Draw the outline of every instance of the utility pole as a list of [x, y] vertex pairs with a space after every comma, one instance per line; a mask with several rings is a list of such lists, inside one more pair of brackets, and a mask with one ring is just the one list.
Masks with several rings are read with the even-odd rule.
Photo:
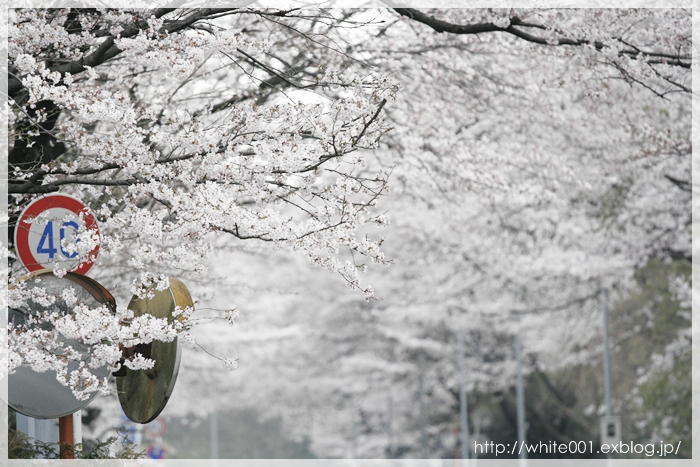
[[427, 457], [426, 423], [424, 405], [424, 390], [423, 386], [424, 356], [422, 354], [419, 360], [419, 390], [419, 402], [420, 444], [421, 455], [423, 458]]
[[394, 459], [394, 448], [393, 425], [393, 402], [392, 397], [391, 390], [389, 390], [388, 397], [388, 416], [387, 435], [388, 439], [387, 454], [387, 458]]
[[351, 428], [352, 432], [351, 435], [352, 439], [351, 446], [351, 459], [357, 459], [357, 443], [358, 439], [357, 420], [357, 411], [355, 403], [355, 397], [353, 394], [351, 397]]
[[470, 459], [470, 452], [468, 426], [468, 414], [467, 397], [466, 384], [465, 367], [464, 344], [464, 334], [460, 331], [459, 336], [458, 352], [460, 373], [460, 409], [461, 459]]
[[219, 451], [218, 441], [219, 435], [217, 410], [215, 409], [210, 412], [210, 453], [213, 467], [218, 465]]
[[[607, 289], [603, 288], [601, 294], [603, 317], [604, 362], [604, 382], [605, 390], [606, 418], [607, 422], [603, 425], [610, 423], [612, 416], [611, 373], [610, 351], [609, 336], [609, 324], [608, 301], [608, 293]], [[612, 461], [612, 457], [610, 452], [606, 453], [607, 465], [610, 466]], [[601, 437], [610, 433], [601, 433]], [[619, 431], [619, 424], [615, 431]], [[619, 433], [614, 434], [619, 438]]]
[[517, 368], [516, 393], [517, 415], [518, 446], [520, 463], [521, 467], [525, 467], [527, 456], [524, 446], [526, 439], [525, 403], [524, 392], [524, 387], [522, 370], [521, 341], [520, 329], [519, 328], [515, 338], [515, 344]]
[[607, 304], [608, 293], [607, 289], [602, 289], [603, 326], [604, 350], [604, 378], [605, 392], [606, 412], [606, 416], [612, 416], [611, 387], [611, 373], [609, 341], [609, 331], [608, 302]]
[[[475, 424], [474, 443], [478, 442], [480, 438], [481, 422], [481, 415], [476, 418]], [[478, 452], [475, 448], [474, 455], [474, 461], [472, 465], [472, 467], [477, 467]]]

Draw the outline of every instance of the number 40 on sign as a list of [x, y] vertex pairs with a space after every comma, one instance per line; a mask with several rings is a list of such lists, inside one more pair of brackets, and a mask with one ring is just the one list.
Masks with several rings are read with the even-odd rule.
[[81, 201], [71, 196], [63, 194], [54, 194], [37, 199], [28, 205], [19, 217], [15, 232], [15, 244], [20, 261], [30, 272], [41, 269], [53, 269], [58, 267], [84, 275], [92, 266], [98, 252], [99, 246], [95, 247], [89, 254], [91, 260], [80, 262], [78, 256], [78, 242], [77, 233], [86, 229], [98, 234], [98, 227], [93, 215]]

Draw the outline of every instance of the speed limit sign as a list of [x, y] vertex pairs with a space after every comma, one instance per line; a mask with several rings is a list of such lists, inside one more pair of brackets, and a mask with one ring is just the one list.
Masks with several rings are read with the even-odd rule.
[[38, 199], [29, 204], [20, 215], [15, 230], [15, 245], [20, 261], [30, 272], [41, 269], [54, 269], [58, 267], [81, 274], [87, 273], [97, 256], [99, 246], [95, 246], [89, 254], [88, 259], [81, 262], [78, 253], [79, 233], [90, 231], [94, 236], [98, 234], [97, 222], [87, 207], [79, 199], [63, 194], [53, 194]]

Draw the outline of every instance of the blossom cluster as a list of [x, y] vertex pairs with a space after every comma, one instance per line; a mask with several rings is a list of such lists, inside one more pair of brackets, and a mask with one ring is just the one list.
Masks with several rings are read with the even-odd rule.
[[96, 391], [106, 393], [111, 390], [107, 377], [100, 378], [93, 372], [117, 371], [122, 364], [133, 370], [152, 368], [154, 361], [137, 352], [132, 355], [124, 354], [124, 348], [158, 341], [171, 342], [178, 336], [178, 326], [163, 318], [157, 318], [147, 314], [136, 317], [130, 309], [115, 309], [113, 305], [100, 303], [88, 290], [69, 280], [49, 274], [14, 282], [9, 291], [10, 318], [8, 325], [8, 370], [11, 374], [21, 365], [28, 366], [37, 372], [53, 371], [60, 383], [70, 387], [77, 399], [85, 400]]

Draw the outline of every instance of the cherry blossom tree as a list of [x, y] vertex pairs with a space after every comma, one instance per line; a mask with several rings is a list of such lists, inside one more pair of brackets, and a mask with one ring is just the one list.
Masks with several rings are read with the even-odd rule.
[[[457, 337], [465, 333], [469, 390], [504, 393], [514, 382], [513, 334], [521, 329], [526, 355], [526, 371], [555, 371], [576, 365], [599, 365], [602, 351], [600, 336], [600, 289], [611, 288], [613, 301], [624, 297], [634, 285], [634, 273], [651, 259], [690, 259], [690, 93], [644, 67], [664, 69], [665, 78], [688, 84], [689, 70], [682, 64], [647, 63], [601, 47], [586, 47], [581, 37], [602, 37], [607, 45], [623, 30], [641, 39], [672, 24], [686, 24], [673, 32], [677, 46], [666, 50], [688, 50], [689, 12], [616, 11], [518, 12], [543, 22], [566, 19], [567, 29], [581, 44], [541, 44], [499, 31], [478, 35], [438, 33], [387, 11], [382, 28], [360, 47], [368, 61], [397, 76], [403, 87], [395, 103], [385, 109], [394, 127], [373, 154], [377, 166], [392, 167], [390, 198], [384, 200], [392, 219], [383, 247], [394, 265], [371, 278], [381, 301], [366, 304], [320, 283], [316, 275], [282, 288], [275, 277], [261, 284], [221, 267], [237, 281], [279, 297], [259, 299], [242, 289], [253, 316], [243, 318], [235, 340], [245, 362], [241, 381], [218, 382], [248, 400], [279, 400], [270, 411], [283, 416], [296, 433], [311, 433], [316, 451], [332, 456], [348, 456], [355, 426], [361, 456], [382, 457], [389, 442], [388, 399], [392, 398], [394, 442], [414, 449], [402, 455], [420, 456], [418, 374], [423, 372], [423, 406], [436, 408], [427, 428], [431, 456], [454, 451], [454, 440], [446, 442], [455, 427], [458, 397]], [[430, 12], [455, 24], [495, 22], [482, 16], [510, 12], [451, 11]], [[284, 262], [276, 266], [282, 276], [301, 275]], [[294, 294], [306, 282], [315, 285], [301, 297]], [[665, 40], [643, 42], [650, 52]], [[211, 344], [223, 350], [232, 344], [213, 339]], [[249, 387], [251, 380], [265, 383]]]
[[[385, 261], [376, 241], [356, 237], [355, 230], [368, 223], [384, 224], [386, 220], [371, 209], [385, 189], [388, 173], [363, 169], [365, 154], [388, 128], [381, 110], [395, 94], [395, 84], [379, 73], [353, 73], [344, 63], [342, 55], [329, 47], [304, 48], [315, 36], [342, 27], [342, 19], [323, 14], [231, 8], [196, 10], [13, 10], [10, 29], [10, 173], [9, 181], [11, 232], [22, 207], [39, 193], [70, 192], [91, 206], [101, 227], [98, 239], [87, 230], [78, 234], [80, 259], [84, 262], [99, 241], [99, 265], [110, 277], [113, 290], [130, 274], [132, 293], [143, 295], [152, 287], [167, 288], [167, 274], [175, 271], [205, 275], [204, 262], [217, 236], [226, 235], [238, 240], [257, 240], [303, 252], [310, 263], [338, 272], [348, 285], [372, 297], [372, 288], [360, 286], [357, 267], [348, 251], [380, 264]], [[90, 334], [102, 328], [113, 350], [121, 341], [122, 324], [129, 313], [120, 311], [109, 324], [87, 319]], [[11, 366], [38, 360], [29, 356], [34, 347], [11, 338]], [[14, 286], [10, 306], [20, 306], [33, 292]], [[115, 351], [105, 359], [93, 354], [91, 359], [112, 365]], [[174, 336], [155, 332], [150, 338], [172, 340]], [[181, 335], [187, 339], [187, 318], [179, 326]], [[15, 281], [21, 276], [21, 269], [16, 262], [12, 275]], [[291, 63], [292, 70], [280, 73], [275, 68]], [[73, 315], [78, 323], [85, 318], [78, 309]], [[16, 328], [13, 335], [27, 334], [24, 328]], [[109, 310], [103, 310], [101, 320], [108, 320]], [[299, 36], [299, 46], [288, 41]], [[94, 391], [94, 377], [87, 386]]]
[[[316, 451], [344, 457], [356, 431], [365, 450], [356, 455], [382, 457], [386, 446], [375, 435], [402, 431], [405, 445], [420, 445], [419, 405], [454, 408], [458, 391], [456, 348], [458, 333], [466, 334], [470, 389], [503, 390], [514, 381], [512, 336], [520, 328], [530, 360], [545, 371], [593, 361], [601, 355], [596, 320], [601, 286], [620, 296], [633, 284], [633, 273], [651, 258], [690, 258], [690, 13], [685, 10], [415, 10], [264, 10], [233, 8], [192, 10], [14, 10], [10, 28], [10, 225], [27, 202], [40, 193], [69, 192], [88, 202], [100, 221], [100, 256], [95, 272], [117, 294], [146, 293], [173, 274], [191, 277], [204, 306], [177, 328], [148, 338], [171, 339], [176, 334], [203, 343], [216, 355], [242, 354], [241, 379], [193, 376], [220, 363], [201, 351], [187, 363], [177, 390], [187, 394], [215, 381], [242, 394], [233, 404], [273, 397], [281, 403], [269, 408], [298, 433], [310, 433]], [[336, 272], [357, 294], [349, 296], [281, 249], [297, 250], [307, 261]], [[115, 349], [125, 333], [122, 309], [102, 336]], [[387, 224], [386, 211], [392, 221], [382, 246], [365, 236], [372, 224]], [[375, 292], [357, 276], [366, 263], [388, 263], [393, 266], [369, 271], [367, 279], [382, 300], [366, 302]], [[453, 429], [449, 421], [430, 423], [428, 437], [436, 440]], [[15, 364], [28, 363], [30, 346], [10, 346]], [[241, 308], [241, 325], [233, 336], [217, 324], [235, 317]], [[96, 240], [81, 235], [80, 255], [87, 256]], [[18, 302], [32, 295], [17, 286]], [[390, 399], [394, 408], [391, 421], [385, 410]], [[288, 381], [283, 390], [269, 381]], [[427, 454], [445, 452], [437, 444]], [[12, 277], [22, 275], [15, 262]]]

